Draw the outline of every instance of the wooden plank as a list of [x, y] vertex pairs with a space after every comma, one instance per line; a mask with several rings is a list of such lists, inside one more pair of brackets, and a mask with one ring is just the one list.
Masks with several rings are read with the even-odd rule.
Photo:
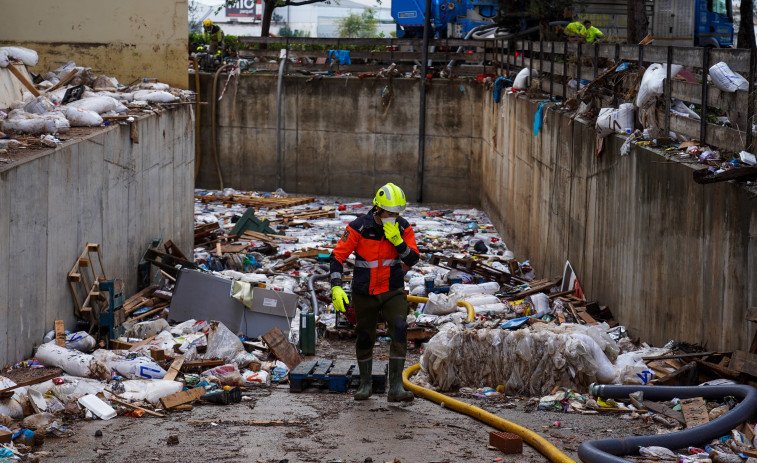
[[45, 93], [49, 93], [67, 84], [75, 77], [78, 72], [78, 69], [74, 68], [63, 78], [56, 84], [46, 90], [45, 89]]
[[66, 347], [65, 343], [66, 339], [64, 324], [64, 320], [55, 320], [54, 324], [55, 336], [55, 342], [57, 346], [62, 347]]
[[169, 409], [198, 399], [207, 392], [204, 386], [200, 386], [195, 388], [182, 391], [160, 398], [160, 402], [165, 409]]
[[274, 355], [280, 360], [286, 364], [290, 371], [294, 369], [303, 359], [294, 347], [286, 338], [281, 330], [277, 327], [261, 336], [261, 338], [269, 347]]
[[156, 338], [157, 335], [153, 335], [133, 345], [129, 350], [130, 351], [135, 351], [141, 347], [146, 345]]
[[37, 378], [22, 382], [10, 387], [0, 390], [0, 394], [22, 387], [41, 383], [48, 380], [58, 377], [62, 374], [62, 370], [58, 370], [57, 372], [48, 374]]
[[[145, 408], [137, 406], [123, 400], [111, 396], [108, 400], [112, 401], [121, 405], [125, 406], [134, 410], [141, 410], [150, 415], [162, 418], [166, 418], [168, 416]], [[114, 394], [112, 392], [108, 391], [110, 394]]]
[[693, 361], [678, 368], [672, 372], [663, 374], [661, 378], [654, 380], [655, 384], [664, 385], [683, 385], [687, 386], [696, 384], [698, 380], [698, 371], [696, 362]]
[[744, 373], [757, 377], [757, 354], [754, 354], [736, 349], [731, 357], [729, 368]]
[[225, 362], [222, 358], [217, 360], [203, 360], [189, 361], [185, 361], [181, 367], [182, 370], [185, 370], [195, 368], [203, 368], [219, 366], [224, 364]]
[[680, 401], [683, 415], [685, 420], [686, 427], [689, 429], [709, 422], [709, 418], [705, 400], [701, 397], [697, 397], [695, 398], [683, 399]]
[[740, 376], [740, 372], [736, 370], [718, 365], [710, 362], [709, 362], [696, 358], [694, 360], [697, 364], [701, 368], [714, 374], [721, 377], [727, 378], [736, 379]]
[[592, 325], [598, 325], [598, 322], [590, 315], [584, 310], [576, 310], [577, 316], [587, 324]]
[[682, 424], [685, 424], [685, 420], [683, 415], [681, 412], [674, 410], [666, 405], [646, 400], [642, 402], [643, 407], [656, 413], [660, 413], [670, 418], [674, 419]]
[[7, 66], [7, 68], [19, 81], [23, 85], [36, 97], [41, 95], [39, 92], [34, 86], [23, 74], [23, 73], [16, 68], [17, 64], [12, 63]]
[[704, 357], [715, 354], [724, 354], [713, 351], [706, 352], [690, 353], [673, 355], [659, 356], [652, 356], [642, 357], [642, 360], [647, 361], [658, 360], [679, 359], [695, 357]]
[[126, 342], [115, 340], [110, 340], [109, 343], [109, 348], [113, 350], [127, 350], [131, 349], [134, 345], [134, 344]]
[[185, 357], [181, 356], [177, 356], [172, 363], [167, 373], [163, 379], [166, 380], [174, 380], [180, 371], [181, 368], [185, 361]]

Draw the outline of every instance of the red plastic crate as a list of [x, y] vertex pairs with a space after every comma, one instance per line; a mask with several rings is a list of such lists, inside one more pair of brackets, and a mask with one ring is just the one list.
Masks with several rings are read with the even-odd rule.
[[489, 432], [489, 445], [493, 446], [505, 453], [508, 454], [522, 453], [523, 449], [523, 441], [522, 437], [512, 433], [496, 431]]

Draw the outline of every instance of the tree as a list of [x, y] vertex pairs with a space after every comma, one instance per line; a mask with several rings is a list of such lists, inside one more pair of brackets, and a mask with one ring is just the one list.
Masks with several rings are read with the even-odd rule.
[[375, 10], [371, 8], [366, 8], [360, 15], [356, 14], [352, 14], [339, 20], [337, 32], [340, 38], [363, 38], [376, 37], [378, 30], [378, 21]]
[[628, 0], [627, 5], [627, 44], [638, 44], [647, 34], [649, 22], [646, 13], [644, 0]]
[[287, 26], [284, 26], [280, 28], [278, 35], [282, 37], [310, 37], [310, 31], [295, 29], [293, 30]]
[[754, 23], [753, 0], [741, 0], [740, 10], [741, 20], [740, 18], [739, 29], [737, 39], [737, 44], [738, 48], [753, 49], [757, 47], [757, 44], [755, 40]]

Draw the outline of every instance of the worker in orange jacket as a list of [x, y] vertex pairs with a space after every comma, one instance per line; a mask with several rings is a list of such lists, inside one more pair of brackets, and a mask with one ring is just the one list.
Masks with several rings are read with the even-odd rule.
[[402, 377], [407, 347], [407, 322], [408, 308], [404, 285], [404, 273], [419, 260], [419, 254], [413, 230], [408, 221], [398, 215], [406, 209], [406, 201], [404, 193], [396, 184], [388, 183], [379, 189], [373, 201], [374, 206], [369, 213], [350, 222], [331, 255], [330, 264], [332, 299], [335, 310], [343, 312], [350, 301], [342, 287], [343, 264], [354, 251], [356, 256], [352, 284], [352, 290], [356, 319], [356, 352], [360, 375], [360, 385], [354, 396], [355, 400], [367, 400], [372, 394], [372, 365], [373, 349], [376, 339], [376, 326], [380, 316], [388, 324], [391, 336], [389, 366], [389, 390], [387, 396], [388, 402], [413, 401], [413, 393], [403, 388]]

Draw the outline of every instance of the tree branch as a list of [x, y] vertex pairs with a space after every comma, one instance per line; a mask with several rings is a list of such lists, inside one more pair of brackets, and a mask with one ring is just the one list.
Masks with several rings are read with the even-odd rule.
[[289, 0], [285, 0], [280, 3], [283, 3], [283, 6], [295, 6], [324, 2], [329, 1], [327, 0], [305, 0], [295, 1]]

